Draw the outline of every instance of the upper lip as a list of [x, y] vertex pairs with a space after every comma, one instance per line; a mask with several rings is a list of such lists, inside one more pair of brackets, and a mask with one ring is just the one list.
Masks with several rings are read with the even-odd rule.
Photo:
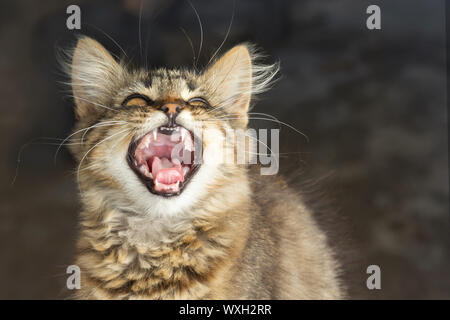
[[[167, 136], [171, 136], [180, 132], [186, 134], [187, 131], [190, 135], [190, 137], [193, 141], [194, 152], [201, 149], [196, 146], [200, 141], [192, 132], [185, 128], [176, 124], [168, 123], [168, 124], [161, 126], [150, 131], [141, 137], [132, 142], [129, 147], [127, 157], [127, 161], [130, 167], [151, 193], [168, 197], [174, 196], [180, 194], [200, 167], [200, 164], [192, 161], [189, 166], [189, 171], [184, 176], [184, 181], [178, 181], [179, 185], [179, 190], [176, 192], [162, 192], [155, 190], [155, 182], [152, 178], [145, 175], [140, 171], [137, 165], [136, 152], [137, 148], [144, 139], [148, 139], [145, 143], [154, 136], [158, 134], [163, 134]], [[182, 160], [183, 167], [186, 166]]]

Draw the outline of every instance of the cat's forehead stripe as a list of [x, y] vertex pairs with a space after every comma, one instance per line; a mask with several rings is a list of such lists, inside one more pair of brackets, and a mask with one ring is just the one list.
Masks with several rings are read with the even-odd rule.
[[151, 76], [147, 74], [143, 81], [144, 86], [146, 87], [150, 87], [152, 84], [152, 78]]
[[172, 84], [176, 81], [182, 80], [186, 85], [190, 91], [194, 91], [196, 88], [196, 80], [191, 77], [179, 71], [165, 71], [160, 70], [153, 72], [151, 72], [144, 78], [143, 83], [145, 87], [150, 87], [154, 84], [154, 80], [158, 79], [160, 83], [166, 81]]

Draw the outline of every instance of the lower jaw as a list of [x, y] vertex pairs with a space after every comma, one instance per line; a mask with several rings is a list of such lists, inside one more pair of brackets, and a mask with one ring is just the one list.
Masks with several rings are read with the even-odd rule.
[[189, 173], [189, 176], [182, 182], [178, 182], [180, 183], [178, 191], [174, 192], [157, 191], [156, 192], [154, 183], [155, 184], [154, 180], [149, 178], [143, 179], [140, 173], [136, 168], [132, 167], [133, 171], [135, 172], [145, 185], [149, 192], [155, 195], [156, 195], [168, 198], [180, 195], [184, 190], [190, 181], [199, 169], [200, 165], [193, 165]]
[[160, 196], [167, 197], [172, 197], [180, 195], [184, 188], [181, 181], [179, 184], [179, 187], [177, 191], [156, 191], [155, 188], [155, 184], [153, 180], [146, 183], [146, 185], [147, 189], [153, 194]]

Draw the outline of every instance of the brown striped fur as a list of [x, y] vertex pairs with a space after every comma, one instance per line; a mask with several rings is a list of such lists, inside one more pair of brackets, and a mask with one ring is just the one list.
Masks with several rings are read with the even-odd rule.
[[[280, 177], [261, 176], [258, 169], [232, 163], [204, 163], [180, 196], [165, 198], [149, 193], [127, 165], [125, 159], [128, 147], [137, 137], [164, 123], [165, 117], [158, 108], [164, 101], [186, 101], [193, 97], [205, 97], [212, 107], [187, 106], [176, 120], [191, 131], [194, 123], [203, 122], [204, 129], [217, 129], [216, 133], [203, 135], [203, 155], [215, 155], [218, 146], [224, 147], [223, 134], [226, 129], [247, 128], [247, 115], [251, 96], [266, 89], [277, 70], [275, 66], [263, 66], [256, 63], [257, 56], [249, 45], [241, 45], [232, 49], [202, 73], [184, 70], [129, 71], [123, 64], [116, 62], [97, 41], [82, 37], [71, 55], [71, 63], [67, 64], [76, 106], [77, 122], [71, 150], [78, 162], [77, 175], [82, 203], [78, 249], [76, 261], [82, 272], [81, 288], [76, 298], [85, 299], [330, 299], [345, 297], [338, 278], [339, 266], [326, 242], [326, 236], [319, 228], [298, 194], [287, 186]], [[156, 102], [154, 106], [123, 106], [122, 101], [132, 93], [144, 94]], [[225, 152], [237, 152], [232, 148], [225, 148]]]

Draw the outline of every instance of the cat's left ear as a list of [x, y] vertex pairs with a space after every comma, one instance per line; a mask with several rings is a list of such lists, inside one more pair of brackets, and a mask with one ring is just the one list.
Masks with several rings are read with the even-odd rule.
[[279, 69], [279, 63], [267, 65], [256, 63], [259, 57], [252, 45], [247, 44], [243, 44], [234, 47], [227, 52], [202, 74], [202, 80], [210, 96], [208, 97], [212, 106], [216, 107], [228, 112], [237, 118], [240, 125], [246, 126], [248, 122], [247, 112], [248, 112], [252, 95], [258, 94], [267, 90], [272, 82]]
[[252, 91], [252, 59], [248, 45], [238, 45], [227, 52], [203, 73], [203, 81], [210, 95], [210, 103], [214, 106], [222, 109], [242, 119], [242, 124], [246, 125], [248, 121], [246, 114], [249, 108]]
[[84, 37], [79, 39], [72, 55], [72, 61], [69, 72], [71, 79], [71, 84], [76, 108], [75, 112], [78, 119], [94, 116], [103, 110], [102, 106], [108, 103], [114, 85], [116, 85], [123, 73], [123, 69], [100, 43], [88, 37]]

